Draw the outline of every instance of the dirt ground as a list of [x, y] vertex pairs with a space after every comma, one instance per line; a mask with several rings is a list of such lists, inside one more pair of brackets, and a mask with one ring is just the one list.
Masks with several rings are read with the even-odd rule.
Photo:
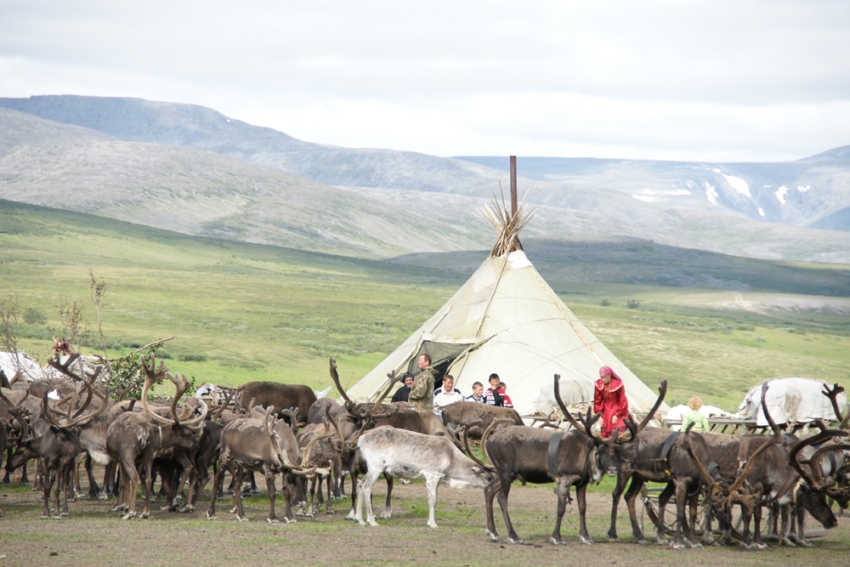
[[[205, 520], [204, 515], [209, 503], [206, 492], [196, 512], [183, 514], [160, 511], [161, 501], [156, 502], [151, 519], [124, 521], [109, 509], [114, 502], [80, 500], [70, 504], [71, 517], [56, 520], [40, 519], [40, 499], [29, 487], [0, 485], [0, 567], [44, 565], [70, 566], [191, 565], [215, 566], [288, 564], [303, 565], [398, 565], [421, 564], [494, 567], [499, 565], [570, 566], [636, 565], [690, 567], [702, 564], [718, 567], [775, 565], [816, 566], [850, 565], [850, 517], [839, 517], [839, 527], [812, 541], [816, 547], [809, 549], [779, 547], [772, 543], [767, 551], [749, 552], [737, 547], [712, 547], [675, 551], [666, 546], [633, 544], [625, 506], [621, 504], [618, 525], [620, 542], [611, 543], [606, 540], [612, 498], [606, 493], [589, 494], [588, 527], [595, 545], [577, 543], [578, 514], [576, 501], [568, 506], [562, 530], [566, 545], [557, 547], [547, 542], [553, 527], [556, 500], [551, 486], [513, 486], [510, 497], [511, 517], [525, 545], [491, 542], [484, 534], [485, 517], [482, 491], [473, 489], [457, 490], [440, 486], [436, 513], [437, 529], [427, 528], [427, 501], [423, 482], [408, 485], [395, 484], [392, 520], [379, 520], [380, 528], [362, 527], [345, 519], [350, 501], [336, 500], [334, 516], [322, 512], [313, 519], [301, 519], [296, 523], [267, 524], [268, 501], [263, 494], [246, 501], [247, 522], [238, 522], [230, 512], [230, 498], [218, 502], [218, 521]], [[379, 480], [375, 498], [376, 514], [382, 510], [385, 488]], [[504, 537], [504, 526], [497, 510], [497, 528]], [[277, 514], [282, 515], [282, 502], [278, 500]], [[646, 519], [646, 536], [652, 532]]]

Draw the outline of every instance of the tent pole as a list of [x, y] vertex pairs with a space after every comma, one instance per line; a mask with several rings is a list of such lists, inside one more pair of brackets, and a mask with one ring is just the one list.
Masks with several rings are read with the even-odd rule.
[[512, 217], [516, 216], [518, 207], [517, 198], [517, 175], [516, 156], [512, 155], [510, 158], [510, 177], [511, 199], [511, 211]]

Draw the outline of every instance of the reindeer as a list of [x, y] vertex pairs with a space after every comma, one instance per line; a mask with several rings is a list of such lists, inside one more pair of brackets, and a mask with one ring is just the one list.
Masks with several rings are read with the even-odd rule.
[[[206, 404], [199, 400], [200, 414], [192, 418], [194, 408], [184, 407], [179, 414], [176, 405], [189, 386], [185, 376], [181, 379], [169, 373], [161, 361], [157, 370], [155, 356], [151, 355], [150, 365], [142, 358], [145, 381], [141, 396], [144, 413], [125, 413], [114, 420], [107, 432], [107, 452], [111, 460], [117, 462], [121, 477], [121, 485], [118, 505], [114, 506], [113, 511], [125, 511], [122, 519], [126, 520], [136, 517], [136, 490], [141, 478], [145, 501], [140, 518], [149, 518], [153, 478], [153, 461], [157, 456], [172, 455], [179, 460], [183, 470], [179, 485], [170, 497], [169, 508], [174, 508], [173, 497], [181, 490], [192, 467], [191, 455], [196, 451], [202, 434], [203, 423], [208, 411]], [[170, 406], [170, 418], [161, 417], [148, 406], [148, 394], [150, 387], [167, 377], [176, 386], [176, 393]]]
[[[675, 494], [677, 507], [677, 522], [672, 547], [676, 549], [685, 548], [685, 543], [695, 548], [702, 548], [696, 537], [696, 523], [698, 488], [702, 475], [694, 465], [679, 433], [655, 427], [646, 427], [666, 394], [666, 380], [659, 389], [660, 395], [655, 405], [646, 418], [636, 427], [631, 419], [625, 420], [629, 431], [622, 436], [616, 435], [604, 440], [595, 433], [601, 456], [607, 462], [618, 461], [617, 473], [618, 481], [612, 497], [611, 525], [608, 534], [610, 540], [617, 540], [616, 522], [619, 500], [627, 483], [632, 479], [625, 496], [635, 541], [646, 543], [637, 519], [635, 503], [638, 494], [647, 481], [668, 483], [659, 496], [659, 511], [656, 540], [659, 544], [668, 544], [663, 520], [665, 503]], [[704, 444], [699, 444], [699, 458], [707, 469], [713, 469], [711, 457]], [[686, 512], [686, 505], [690, 508], [689, 521]]]
[[480, 425], [471, 427], [469, 431], [470, 438], [481, 439], [485, 430], [497, 419], [507, 419], [512, 421], [514, 425], [522, 426], [524, 423], [516, 410], [512, 408], [506, 408], [483, 403], [462, 401], [454, 403], [444, 408], [441, 415], [443, 423], [447, 429], [457, 435], [462, 431], [467, 423], [474, 423], [480, 421]]
[[[394, 372], [388, 373], [389, 385], [375, 404], [368, 403], [356, 404], [349, 399], [339, 380], [335, 359], [331, 357], [329, 362], [330, 374], [345, 403], [345, 413], [332, 415], [331, 408], [326, 408], [327, 419], [333, 426], [337, 434], [334, 443], [335, 449], [340, 455], [340, 478], [350, 474], [352, 481], [351, 508], [346, 519], [357, 520], [356, 506], [358, 484], [357, 477], [361, 474], [368, 474], [368, 465], [359, 450], [358, 441], [362, 434], [369, 429], [384, 426], [392, 427], [427, 435], [429, 432], [420, 412], [404, 404], [396, 403], [382, 406], [383, 401], [392, 389], [397, 379]], [[392, 516], [391, 498], [393, 487], [393, 476], [384, 474], [387, 484], [387, 495], [384, 509], [380, 517], [388, 519]]]
[[286, 384], [264, 381], [254, 381], [239, 386], [235, 396], [236, 405], [248, 411], [252, 410], [255, 405], [259, 405], [265, 408], [272, 407], [275, 414], [279, 417], [283, 417], [281, 411], [292, 407], [296, 408], [298, 415], [302, 416], [302, 420], [299, 424], [291, 423], [291, 427], [295, 430], [297, 426], [303, 426], [306, 422], [306, 417], [311, 406], [317, 399], [314, 391], [306, 385]]
[[[47, 391], [43, 395], [41, 416], [48, 425], [40, 436], [30, 436], [31, 428], [27, 426], [26, 419], [19, 419], [22, 428], [20, 445], [9, 465], [13, 470], [30, 459], [37, 456], [43, 477], [43, 504], [42, 517], [51, 517], [57, 518], [69, 515], [68, 504], [68, 491], [72, 489], [72, 475], [77, 455], [81, 453], [80, 438], [80, 429], [103, 413], [107, 407], [107, 398], [93, 386], [99, 372], [88, 374], [85, 379], [73, 372], [70, 367], [80, 355], [73, 353], [63, 365], [57, 358], [49, 360], [48, 364], [80, 383], [86, 391], [86, 397], [82, 404], [77, 408], [78, 391], [75, 389], [63, 415], [49, 404]], [[93, 412], [84, 414], [95, 396], [100, 400], [100, 406]], [[50, 496], [54, 483], [57, 485], [52, 516], [49, 504]], [[60, 513], [60, 492], [64, 492], [64, 498]]]
[[[362, 434], [358, 442], [359, 449], [368, 471], [362, 481], [357, 499], [357, 520], [359, 524], [377, 526], [371, 500], [372, 488], [380, 473], [408, 478], [420, 477], [425, 479], [428, 496], [429, 512], [428, 527], [437, 528], [434, 515], [438, 484], [445, 483], [454, 488], [470, 486], [483, 489], [496, 480], [495, 475], [481, 467], [465, 455], [445, 437], [437, 437], [389, 427], [379, 427]], [[365, 523], [362, 516], [364, 500], [367, 514]]]
[[[295, 521], [291, 511], [291, 501], [300, 495], [297, 490], [303, 490], [296, 477], [306, 477], [316, 475], [317, 467], [305, 468], [305, 464], [309, 462], [311, 449], [320, 438], [315, 438], [302, 454], [291, 428], [282, 420], [274, 420], [273, 407], [269, 407], [261, 414], [256, 409], [252, 416], [235, 420], [224, 427], [221, 437], [221, 448], [219, 458], [219, 469], [214, 477], [210, 506], [206, 514], [207, 519], [216, 519], [215, 497], [221, 484], [224, 472], [229, 471], [234, 478], [234, 510], [239, 521], [246, 519], [242, 505], [241, 492], [242, 481], [247, 471], [262, 471], [266, 479], [270, 505], [267, 522], [276, 524], [275, 503], [276, 496], [275, 475], [281, 472], [283, 476], [283, 493], [286, 505], [284, 522]], [[292, 407], [292, 418], [297, 413]]]
[[[575, 423], [573, 431], [565, 432], [558, 430], [534, 428], [523, 425], [516, 425], [512, 419], [496, 419], [486, 428], [481, 445], [485, 457], [492, 465], [478, 462], [498, 475], [499, 481], [491, 484], [484, 489], [487, 528], [486, 533], [494, 542], [499, 540], [494, 521], [493, 501], [496, 496], [509, 534], [508, 540], [511, 544], [520, 542], [508, 513], [508, 498], [512, 482], [518, 478], [533, 484], [544, 484], [555, 482], [555, 492], [558, 497], [555, 525], [549, 541], [556, 545], [563, 545], [561, 526], [571, 486], [576, 485], [580, 519], [579, 541], [586, 544], [592, 544], [586, 525], [586, 487], [591, 482], [598, 482], [602, 475], [597, 459], [596, 445], [584, 426]], [[469, 454], [474, 460], [479, 461], [468, 448], [468, 434], [473, 428], [482, 426], [480, 421], [468, 423], [464, 435], [464, 443]], [[572, 418], [560, 398], [559, 383], [560, 376], [555, 374], [555, 396], [565, 414]], [[599, 416], [591, 418], [588, 414], [587, 428], [592, 426]], [[492, 432], [501, 425], [507, 426]]]
[[[781, 545], [795, 545], [787, 536], [790, 528], [788, 516], [793, 504], [798, 524], [797, 535], [798, 545], [809, 546], [802, 532], [802, 517], [806, 509], [827, 528], [834, 527], [837, 523], [828, 506], [825, 497], [834, 482], [824, 480], [818, 467], [812, 465], [824, 452], [844, 450], [840, 444], [827, 445], [815, 452], [806, 448], [836, 437], [847, 436], [846, 432], [828, 430], [823, 425], [822, 432], [801, 441], [783, 434], [770, 415], [765, 400], [768, 387], [767, 382], [762, 388], [762, 405], [765, 416], [773, 431], [773, 436], [746, 436], [737, 439], [737, 445], [734, 437], [715, 434], [703, 434], [709, 449], [717, 459], [721, 481], [717, 481], [696, 459], [692, 457], [708, 486], [707, 491], [712, 510], [724, 513], [727, 518], [731, 516], [731, 507], [736, 504], [740, 506], [744, 524], [741, 544], [748, 549], [762, 549], [767, 548], [761, 538], [761, 505], [776, 503], [782, 512], [782, 525], [778, 533]], [[731, 526], [724, 527], [724, 541], [729, 543]], [[804, 452], [813, 456], [807, 460], [801, 460]], [[690, 434], [686, 433], [686, 443]]]

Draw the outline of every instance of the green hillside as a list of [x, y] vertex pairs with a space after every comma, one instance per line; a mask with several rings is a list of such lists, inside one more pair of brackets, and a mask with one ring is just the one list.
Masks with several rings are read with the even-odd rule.
[[[353, 384], [442, 305], [469, 275], [452, 271], [310, 253], [296, 250], [193, 237], [97, 217], [0, 201], [0, 300], [15, 300], [23, 312], [43, 314], [47, 323], [21, 324], [17, 331], [22, 348], [44, 363], [54, 335], [62, 334], [58, 306], [76, 302], [83, 307], [92, 337], [84, 352], [97, 351], [96, 320], [91, 298], [89, 269], [107, 284], [103, 329], [111, 357], [163, 337], [176, 337], [164, 345], [169, 369], [206, 381], [233, 385], [251, 380], [266, 379], [306, 383], [317, 389], [328, 387], [327, 356], [337, 355], [343, 383]], [[696, 392], [709, 403], [734, 410], [746, 390], [763, 378], [798, 375], [850, 385], [850, 316], [836, 308], [730, 311], [724, 302], [731, 291], [591, 282], [560, 282], [552, 284], [590, 329], [643, 380], [653, 386], [666, 377], [670, 382], [669, 403], [680, 403]], [[744, 293], [742, 301], [775, 301], [776, 295], [755, 290]], [[787, 266], [795, 279], [804, 280], [809, 266]]]

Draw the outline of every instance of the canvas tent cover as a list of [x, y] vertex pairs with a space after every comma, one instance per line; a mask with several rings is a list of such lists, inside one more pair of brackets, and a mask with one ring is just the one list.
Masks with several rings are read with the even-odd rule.
[[[647, 412], [657, 399], [657, 392], [644, 384], [609, 351], [575, 316], [541, 277], [523, 251], [519, 250], [497, 257], [489, 257], [451, 299], [378, 366], [348, 391], [349, 396], [358, 400], [374, 400], [387, 385], [387, 373], [392, 372], [415, 371], [418, 354], [429, 351], [439, 369], [455, 376], [456, 386], [467, 396], [474, 381], [479, 381], [486, 385], [488, 376], [495, 371], [507, 385], [507, 393], [521, 415], [546, 415], [557, 407], [553, 395], [553, 375], [561, 374], [564, 402], [584, 407], [592, 400], [593, 386], [601, 366], [610, 365], [624, 381], [631, 410], [639, 414]], [[670, 409], [663, 403], [661, 412]]]

